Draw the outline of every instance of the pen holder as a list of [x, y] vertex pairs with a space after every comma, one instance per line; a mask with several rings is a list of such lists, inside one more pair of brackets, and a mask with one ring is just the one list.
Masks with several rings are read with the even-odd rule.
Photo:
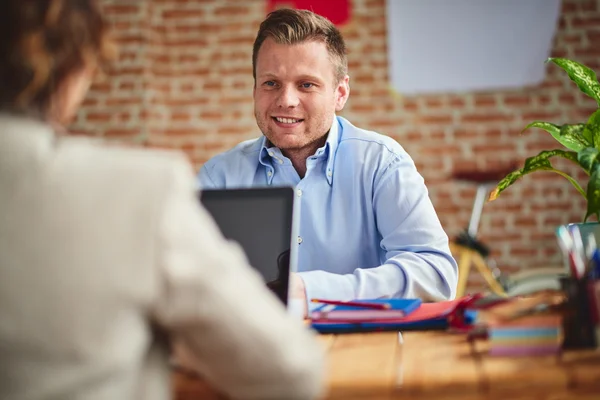
[[563, 331], [564, 335], [563, 348], [568, 349], [594, 348], [596, 344], [594, 329], [591, 313], [588, 291], [587, 292], [588, 278], [578, 280], [572, 277], [564, 277], [560, 279], [561, 287], [567, 298], [564, 316], [563, 317]]

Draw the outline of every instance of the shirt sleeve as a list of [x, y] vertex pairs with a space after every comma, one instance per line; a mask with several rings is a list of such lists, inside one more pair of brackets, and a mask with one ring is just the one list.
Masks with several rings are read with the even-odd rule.
[[224, 239], [213, 221], [197, 200], [191, 168], [183, 162], [172, 172], [172, 183], [158, 228], [157, 257], [159, 273], [158, 297], [151, 312], [155, 320], [189, 351], [188, 358], [207, 381], [220, 391], [235, 399], [309, 399], [317, 397], [323, 387], [323, 350], [309, 329], [298, 319], [287, 313], [284, 306], [266, 287], [259, 274], [250, 267], [240, 247]]
[[417, 171], [412, 159], [406, 154], [401, 157], [397, 155], [382, 174], [375, 179], [373, 194], [373, 209], [381, 240], [380, 244], [387, 254], [385, 263], [377, 267], [356, 269], [353, 274], [336, 274], [323, 271], [299, 272], [304, 281], [308, 299], [317, 298], [349, 300], [355, 298], [390, 298], [395, 297], [420, 298], [426, 301], [435, 301], [455, 298], [458, 277], [457, 265], [450, 252], [448, 238], [442, 227], [429, 197], [423, 178]]

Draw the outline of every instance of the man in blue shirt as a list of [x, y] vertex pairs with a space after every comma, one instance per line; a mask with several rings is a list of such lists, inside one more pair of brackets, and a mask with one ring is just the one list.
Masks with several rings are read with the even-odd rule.
[[380, 134], [358, 128], [334, 113], [342, 110], [350, 94], [345, 44], [340, 32], [327, 19], [305, 10], [281, 9], [270, 14], [260, 27], [253, 49], [254, 99], [256, 121], [264, 136], [241, 143], [232, 149], [209, 160], [200, 170], [199, 179], [202, 188], [229, 188], [271, 186], [295, 186], [300, 208], [298, 266], [290, 296], [312, 299], [348, 300], [359, 298], [419, 297], [427, 301], [454, 298], [457, 281], [457, 266], [449, 251], [448, 240], [429, 198], [426, 187], [411, 158], [396, 141]]

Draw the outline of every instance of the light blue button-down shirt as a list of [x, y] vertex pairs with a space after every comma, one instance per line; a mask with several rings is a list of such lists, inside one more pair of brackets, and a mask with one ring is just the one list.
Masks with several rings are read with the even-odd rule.
[[269, 147], [265, 137], [246, 141], [208, 161], [198, 174], [201, 188], [229, 188], [275, 186], [292, 186], [296, 188], [300, 210], [297, 269], [305, 283], [308, 299], [315, 298], [345, 300], [360, 298], [401, 297], [437, 300], [454, 298], [457, 282], [457, 265], [450, 253], [448, 240], [429, 198], [426, 187], [411, 158], [397, 142], [388, 137], [358, 128], [342, 117], [335, 117], [325, 145], [307, 160], [307, 172], [302, 180], [290, 162], [277, 147]]

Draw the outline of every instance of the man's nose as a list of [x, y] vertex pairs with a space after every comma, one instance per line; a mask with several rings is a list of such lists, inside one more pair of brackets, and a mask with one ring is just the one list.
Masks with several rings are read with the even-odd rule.
[[293, 108], [299, 105], [299, 99], [297, 91], [295, 87], [285, 86], [280, 91], [279, 96], [277, 100], [277, 106], [283, 108]]

